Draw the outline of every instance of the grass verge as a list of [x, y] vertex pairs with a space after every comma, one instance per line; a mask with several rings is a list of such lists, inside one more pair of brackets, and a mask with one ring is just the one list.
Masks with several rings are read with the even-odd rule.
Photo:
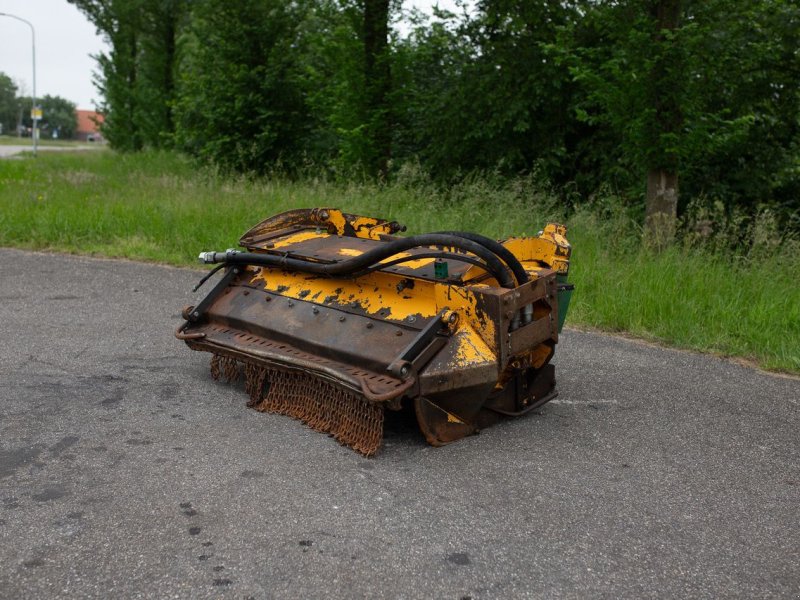
[[[410, 172], [388, 187], [357, 183], [343, 184], [307, 177], [299, 181], [230, 179], [197, 169], [182, 157], [168, 153], [119, 154], [103, 153], [61, 153], [11, 161], [0, 161], [0, 246], [88, 254], [195, 266], [198, 251], [233, 247], [240, 235], [257, 221], [292, 207], [333, 206], [357, 213], [399, 220], [413, 233], [446, 229], [471, 230], [498, 238], [515, 234], [535, 234], [547, 220], [565, 219], [553, 197], [527, 181], [498, 185], [477, 179], [443, 192]], [[635, 232], [624, 219], [582, 209], [566, 218], [573, 249], [571, 278], [577, 286], [568, 321], [574, 324], [621, 332], [674, 346], [748, 359], [767, 369], [800, 374], [800, 260], [791, 248], [776, 247], [754, 259], [738, 260], [712, 252], [677, 247], [656, 255], [639, 248]]]

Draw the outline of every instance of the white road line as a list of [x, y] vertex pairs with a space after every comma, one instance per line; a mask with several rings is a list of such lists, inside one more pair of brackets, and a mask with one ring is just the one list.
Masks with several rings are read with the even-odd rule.
[[618, 400], [575, 400], [559, 399], [555, 399], [549, 402], [552, 404], [577, 405], [604, 404], [618, 404]]

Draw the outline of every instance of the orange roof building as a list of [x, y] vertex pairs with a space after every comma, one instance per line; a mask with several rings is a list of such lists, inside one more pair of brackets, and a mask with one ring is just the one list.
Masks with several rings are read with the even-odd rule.
[[75, 137], [82, 141], [102, 141], [102, 135], [100, 131], [100, 127], [104, 121], [103, 115], [95, 111], [76, 109], [77, 125]]

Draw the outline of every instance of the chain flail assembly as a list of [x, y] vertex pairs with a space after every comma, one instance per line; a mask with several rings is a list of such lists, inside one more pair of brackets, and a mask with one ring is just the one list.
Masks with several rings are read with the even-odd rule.
[[382, 440], [384, 411], [382, 406], [368, 401], [363, 396], [340, 388], [328, 382], [304, 373], [278, 370], [244, 362], [240, 371], [239, 360], [213, 353], [210, 368], [212, 377], [217, 381], [223, 376], [229, 383], [238, 380], [240, 372], [244, 373], [245, 389], [250, 398], [248, 406], [262, 412], [282, 414], [300, 420], [315, 430], [329, 434], [342, 444], [351, 448], [366, 456], [372, 456], [379, 448]]

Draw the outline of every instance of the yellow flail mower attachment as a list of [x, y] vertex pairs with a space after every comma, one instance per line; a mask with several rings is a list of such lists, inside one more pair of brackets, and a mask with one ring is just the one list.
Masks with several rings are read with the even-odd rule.
[[503, 417], [524, 415], [555, 397], [554, 369], [550, 363], [572, 289], [567, 280], [570, 252], [563, 225], [549, 224], [537, 237], [511, 238], [501, 243], [477, 234], [451, 231], [400, 237], [405, 228], [395, 222], [349, 214], [330, 208], [292, 210], [260, 222], [239, 240], [243, 251], [202, 252], [201, 262], [219, 265], [201, 281], [198, 287], [219, 270], [223, 271], [215, 286], [198, 305], [186, 307], [176, 335], [192, 349], [211, 352], [211, 377], [234, 381], [243, 377], [252, 408], [295, 417], [367, 456], [376, 453], [382, 441], [384, 411], [412, 406], [424, 436], [433, 446], [443, 445], [483, 429]]

